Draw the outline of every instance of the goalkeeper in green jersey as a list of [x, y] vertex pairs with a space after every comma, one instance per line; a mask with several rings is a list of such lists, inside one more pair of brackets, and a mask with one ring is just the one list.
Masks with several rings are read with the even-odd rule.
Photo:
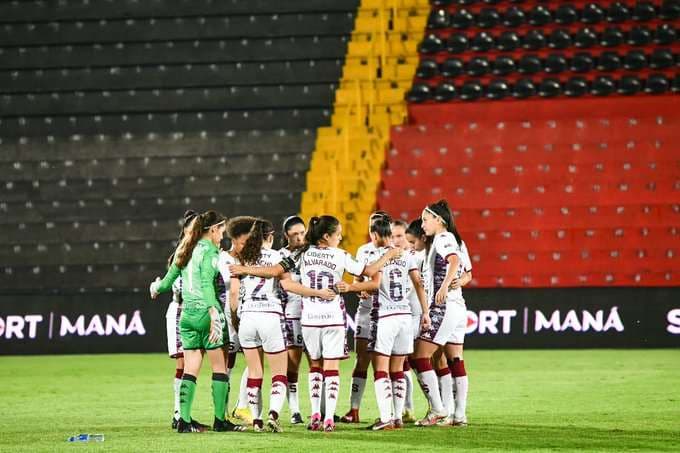
[[180, 419], [178, 425], [178, 433], [201, 432], [207, 428], [191, 418], [191, 408], [194, 397], [197, 377], [201, 367], [204, 349], [212, 365], [212, 392], [215, 418], [213, 426], [214, 431], [243, 431], [244, 427], [235, 425], [225, 418], [225, 411], [229, 386], [224, 356], [222, 351], [223, 341], [224, 313], [216, 296], [215, 283], [218, 267], [219, 245], [224, 235], [226, 219], [214, 211], [208, 211], [197, 216], [190, 224], [175, 253], [173, 263], [162, 280], [157, 280], [150, 285], [151, 297], [155, 299], [159, 293], [170, 291], [174, 281], [181, 273], [183, 308], [180, 321], [180, 336], [184, 351], [185, 365], [180, 390]]

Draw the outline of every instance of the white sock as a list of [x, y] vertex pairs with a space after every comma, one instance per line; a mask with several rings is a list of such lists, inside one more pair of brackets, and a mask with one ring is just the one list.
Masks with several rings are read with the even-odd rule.
[[352, 377], [351, 383], [350, 408], [359, 410], [364, 392], [366, 384], [366, 373], [363, 373], [363, 376], [356, 376], [356, 372]]
[[251, 379], [250, 377], [247, 381], [247, 388], [248, 404], [253, 420], [261, 420], [262, 405], [261, 402], [262, 401], [261, 394], [262, 379]]
[[401, 419], [404, 409], [406, 398], [408, 391], [407, 380], [404, 373], [391, 373], [391, 379], [394, 414], [393, 419]]
[[179, 420], [180, 416], [180, 390], [182, 379], [175, 377], [173, 385], [174, 391], [174, 416], [175, 420]]
[[321, 413], [321, 396], [323, 384], [323, 375], [320, 369], [312, 368], [309, 373], [308, 377], [309, 385], [309, 392], [311, 407], [312, 415]]
[[286, 399], [287, 387], [288, 382], [286, 376], [282, 375], [275, 375], [272, 379], [270, 394], [270, 412], [275, 412], [277, 419], [280, 414], [284, 403]]
[[241, 377], [239, 391], [239, 396], [238, 400], [237, 409], [241, 409], [248, 408], [247, 382], [248, 378], [248, 368], [246, 367], [243, 372]]
[[455, 394], [455, 405], [454, 420], [466, 420], [466, 408], [468, 388], [468, 377], [466, 374], [465, 376], [457, 377], [454, 379], [456, 391]]
[[337, 371], [326, 371], [325, 374], [324, 384], [325, 392], [325, 409], [324, 411], [325, 421], [329, 421], [334, 422], [334, 418], [336, 409], [339, 392], [340, 378]]
[[[297, 373], [293, 374], [289, 374], [287, 387], [288, 393], [288, 403], [291, 415], [300, 412], [299, 404], [298, 389], [298, 383], [297, 381], [298, 377]], [[291, 379], [295, 379], [294, 383]]]
[[375, 372], [376, 376], [374, 382], [375, 393], [379, 411], [381, 422], [386, 423], [392, 419], [393, 400], [392, 391], [392, 384], [386, 372]]
[[404, 406], [405, 410], [413, 411], [414, 407], [413, 406], [413, 395], [414, 387], [413, 376], [411, 371], [404, 372], [406, 386], [406, 390]]
[[446, 374], [440, 375], [438, 376], [438, 380], [441, 398], [445, 413], [448, 415], [452, 415], [454, 410], [453, 391], [453, 380], [449, 371], [447, 367]]
[[423, 390], [427, 397], [431, 407], [432, 412], [440, 415], [444, 414], [444, 410], [441, 399], [437, 375], [434, 370], [430, 369], [419, 374], [419, 378], [422, 384]]

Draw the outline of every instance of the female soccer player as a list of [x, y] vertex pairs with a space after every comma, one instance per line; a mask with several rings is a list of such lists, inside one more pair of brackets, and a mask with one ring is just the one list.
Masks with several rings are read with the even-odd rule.
[[[166, 326], [168, 350], [169, 356], [176, 360], [176, 365], [174, 383], [173, 387], [174, 391], [174, 412], [171, 425], [172, 429], [176, 429], [180, 418], [180, 389], [181, 381], [184, 369], [184, 356], [180, 338], [180, 332], [179, 323], [181, 315], [182, 306], [181, 289], [181, 278], [177, 278], [172, 287], [172, 300], [166, 312]], [[188, 210], [184, 213], [182, 229], [179, 238], [180, 243], [187, 230], [190, 223], [198, 214], [192, 210]], [[174, 259], [174, 251], [168, 259], [168, 267], [170, 267]]]
[[[311, 421], [307, 429], [331, 432], [335, 430], [334, 416], [339, 392], [339, 360], [347, 358], [346, 335], [346, 314], [343, 298], [337, 295], [331, 302], [315, 297], [303, 296], [301, 319], [303, 340], [310, 358], [309, 391], [312, 409]], [[342, 227], [337, 218], [330, 216], [321, 216], [310, 219], [305, 246], [299, 250], [301, 282], [304, 286], [318, 290], [331, 288], [336, 290], [345, 272], [358, 276], [363, 275], [370, 277], [377, 273], [387, 261], [402, 255], [401, 249], [391, 249], [377, 261], [369, 265], [361, 264], [345, 251], [337, 248], [342, 238]], [[285, 271], [282, 264], [274, 267], [255, 267], [231, 266], [231, 274], [244, 274], [264, 276], [279, 275]], [[325, 389], [325, 420], [322, 425], [320, 410], [322, 385]]]
[[[304, 346], [301, 329], [302, 297], [292, 292], [285, 292], [281, 295], [285, 300], [285, 314], [288, 351], [288, 367], [287, 371], [288, 385], [288, 402], [291, 414], [291, 424], [300, 424], [304, 422], [300, 412], [298, 390], [298, 378], [300, 363]], [[287, 245], [279, 250], [283, 257], [292, 257], [304, 244], [306, 227], [302, 218], [298, 216], [290, 216], [284, 220], [282, 229]], [[291, 272], [291, 278], [295, 281], [300, 281], [299, 269], [297, 265]]]
[[[371, 323], [371, 316], [374, 307], [377, 303], [378, 291], [361, 291], [359, 295], [359, 303], [355, 318], [356, 331], [354, 336], [355, 344], [356, 363], [352, 373], [350, 400], [350, 409], [340, 420], [345, 423], [360, 423], [359, 412], [366, 384], [368, 367], [371, 361], [371, 356], [367, 349], [368, 344], [372, 340]], [[371, 231], [373, 222], [380, 219], [391, 221], [390, 215], [383, 211], [375, 211], [369, 217], [368, 233], [371, 240], [358, 248], [356, 258], [361, 264], [370, 264], [378, 259], [376, 243], [377, 239]], [[355, 278], [355, 282], [360, 282], [364, 279], [360, 276]]]
[[[383, 430], [403, 427], [402, 416], [405, 400], [406, 382], [403, 369], [405, 357], [413, 352], [413, 338], [411, 320], [411, 308], [407, 294], [410, 286], [416, 293], [422, 309], [427, 308], [425, 294], [420, 281], [420, 274], [412, 254], [407, 253], [398, 258], [391, 259], [371, 281], [349, 284], [342, 282], [337, 285], [341, 291], [348, 290], [354, 291], [377, 290], [379, 295], [376, 315], [372, 321], [372, 329], [375, 333], [373, 339], [369, 345], [373, 363], [375, 392], [381, 419], [372, 425], [373, 430]], [[377, 252], [381, 257], [389, 250], [392, 238], [390, 222], [379, 218], [371, 225], [371, 233], [376, 238]], [[429, 320], [426, 314], [423, 318], [423, 328], [429, 328]]]
[[185, 367], [180, 390], [182, 397], [180, 401], [180, 419], [178, 426], [178, 433], [200, 432], [204, 429], [191, 416], [191, 408], [195, 393], [196, 381], [202, 362], [202, 350], [206, 351], [212, 367], [212, 391], [215, 419], [213, 425], [214, 431], [239, 431], [243, 429], [225, 419], [225, 407], [227, 388], [226, 366], [222, 352], [224, 315], [221, 310], [215, 292], [215, 280], [218, 270], [218, 247], [225, 231], [225, 218], [214, 211], [207, 211], [192, 220], [187, 231], [177, 248], [172, 265], [162, 280], [153, 282], [150, 289], [153, 299], [160, 293], [169, 291], [175, 280], [181, 273], [183, 284], [182, 290], [183, 308], [180, 323], [180, 332], [185, 360]]
[[[232, 278], [232, 286], [240, 285], [241, 305], [241, 316], [239, 324], [239, 339], [245, 355], [249, 371], [247, 388], [254, 431], [260, 431], [264, 429], [261, 412], [262, 407], [260, 394], [262, 383], [263, 370], [259, 350], [264, 350], [272, 375], [272, 382], [270, 396], [270, 408], [267, 426], [273, 432], [282, 432], [279, 415], [286, 397], [287, 385], [287, 357], [285, 321], [282, 301], [279, 297], [280, 291], [279, 284], [286, 290], [310, 297], [328, 300], [335, 298], [334, 291], [326, 289], [310, 289], [290, 280], [289, 273], [284, 273], [280, 279], [249, 276], [238, 278]], [[259, 219], [254, 223], [248, 238], [239, 256], [240, 261], [247, 266], [276, 266], [283, 260], [279, 252], [271, 249], [274, 238], [274, 229], [270, 221]], [[236, 313], [237, 303], [232, 300], [232, 315]]]
[[431, 360], [438, 347], [445, 346], [446, 358], [452, 361], [451, 370], [456, 382], [456, 408], [453, 426], [466, 426], [465, 407], [467, 392], [467, 380], [462, 358], [462, 351], [467, 319], [467, 312], [461, 289], [451, 287], [454, 280], [463, 276], [465, 269], [461, 249], [462, 241], [454, 224], [453, 217], [446, 201], [442, 200], [426, 207], [422, 214], [422, 226], [428, 240], [428, 252], [425, 265], [428, 269], [427, 293], [430, 301], [429, 313], [431, 320], [431, 328], [424, 330], [416, 344], [415, 360], [419, 378], [426, 392], [431, 409], [425, 418], [417, 423], [421, 426], [430, 426], [436, 424], [448, 416], [442, 404], [437, 376], [432, 366]]

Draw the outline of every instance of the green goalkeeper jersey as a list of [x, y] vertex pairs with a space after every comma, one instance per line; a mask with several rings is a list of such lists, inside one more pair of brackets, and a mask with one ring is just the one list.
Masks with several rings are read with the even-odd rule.
[[182, 288], [183, 310], [206, 310], [213, 305], [221, 312], [220, 304], [216, 296], [215, 282], [218, 272], [218, 262], [219, 250], [212, 241], [201, 239], [196, 245], [189, 261], [185, 267], [181, 269], [173, 263], [162, 280], [158, 289], [159, 293], [170, 291], [173, 283], [180, 274], [182, 278]]

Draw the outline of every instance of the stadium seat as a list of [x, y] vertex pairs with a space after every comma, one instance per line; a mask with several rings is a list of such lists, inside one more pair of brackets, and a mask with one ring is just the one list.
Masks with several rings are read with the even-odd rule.
[[593, 59], [590, 53], [586, 52], [580, 52], [575, 54], [572, 58], [570, 67], [571, 71], [579, 73], [583, 73], [588, 72], [592, 70], [594, 65]]
[[637, 1], [633, 9], [631, 17], [636, 21], [645, 22], [652, 20], [656, 17], [656, 11], [654, 6], [651, 2], [645, 1]]
[[594, 46], [598, 43], [598, 39], [597, 35], [595, 31], [589, 28], [583, 28], [578, 31], [574, 36], [573, 40], [575, 47], [585, 48], [589, 48]]
[[552, 21], [551, 11], [546, 7], [542, 5], [535, 5], [531, 10], [528, 15], [528, 21], [531, 25], [536, 26], [544, 26], [548, 24]]
[[680, 74], [676, 74], [674, 78], [673, 79], [672, 86], [671, 88], [674, 93], [676, 93], [680, 92]]
[[494, 60], [493, 64], [493, 68], [492, 72], [496, 75], [507, 75], [515, 71], [515, 62], [511, 57], [507, 56], [499, 56]]
[[521, 44], [521, 42], [516, 32], [509, 31], [505, 31], [499, 36], [497, 45], [499, 50], [507, 52], [513, 51], [519, 48]]
[[433, 95], [434, 99], [438, 102], [447, 102], [453, 100], [457, 96], [457, 91], [454, 85], [450, 83], [445, 82], [438, 85], [435, 90]]
[[591, 90], [591, 94], [598, 96], [607, 96], [613, 94], [616, 90], [616, 85], [614, 81], [611, 77], [607, 76], [597, 76], [592, 83]]
[[530, 30], [524, 37], [522, 41], [524, 49], [533, 50], [539, 50], [547, 46], [547, 42], [546, 38], [542, 32], [538, 30]]
[[536, 55], [530, 54], [524, 54], [520, 59], [518, 65], [519, 72], [526, 74], [534, 74], [542, 70], [542, 66], [541, 61]]
[[501, 18], [498, 12], [495, 8], [483, 8], [477, 16], [476, 21], [477, 26], [483, 29], [493, 28], [497, 26], [500, 22]]
[[439, 72], [439, 68], [437, 62], [434, 60], [430, 60], [424, 59], [420, 61], [420, 62], [416, 70], [416, 77], [421, 78], [427, 79], [435, 77]]
[[544, 70], [549, 73], [558, 74], [566, 70], [568, 66], [568, 63], [565, 57], [561, 54], [551, 54], [546, 57], [544, 64]]
[[437, 9], [432, 11], [428, 19], [428, 28], [441, 29], [449, 27], [450, 21], [451, 19], [449, 13], [444, 9]]
[[513, 92], [513, 96], [519, 99], [524, 99], [536, 95], [536, 87], [532, 80], [527, 78], [524, 78], [517, 81], [514, 85]]
[[645, 92], [652, 94], [662, 94], [668, 91], [670, 87], [669, 81], [664, 74], [651, 74], [647, 79], [645, 86]]
[[424, 102], [428, 100], [432, 97], [432, 91], [429, 85], [425, 84], [414, 84], [411, 89], [407, 94], [407, 98], [408, 102], [419, 103]]
[[470, 48], [477, 52], [486, 52], [494, 48], [494, 39], [492, 35], [484, 31], [476, 34], [473, 38], [471, 42]]
[[507, 9], [503, 15], [502, 23], [505, 27], [514, 28], [521, 26], [526, 20], [526, 16], [523, 11], [519, 8], [513, 5]]
[[572, 39], [570, 34], [566, 30], [562, 29], [554, 29], [550, 34], [548, 40], [548, 44], [551, 48], [560, 49], [566, 49], [572, 45]]
[[488, 84], [487, 91], [487, 97], [494, 100], [499, 100], [504, 98], [508, 96], [511, 92], [511, 88], [506, 80], [500, 79], [495, 79]]
[[538, 94], [542, 97], [555, 97], [561, 95], [561, 85], [558, 79], [551, 78], [547, 78], [542, 80], [539, 86], [538, 90]]
[[555, 11], [555, 22], [562, 25], [569, 25], [577, 21], [579, 18], [576, 8], [571, 4], [560, 4]]
[[466, 64], [466, 70], [467, 74], [472, 76], [479, 77], [486, 75], [490, 70], [490, 64], [487, 57], [474, 57]]
[[[661, 24], [657, 29], [654, 37], [654, 41], [659, 44], [663, 45], [667, 45], [672, 44], [677, 40], [677, 32], [673, 25], [669, 24]], [[636, 45], [642, 45], [647, 44], [652, 41], [650, 33], [646, 41], [644, 41], [640, 44], [633, 44]]]
[[620, 79], [619, 83], [618, 92], [624, 95], [633, 95], [638, 93], [643, 89], [642, 84], [640, 80], [637, 76], [629, 75], [625, 75]]
[[675, 63], [673, 54], [671, 50], [662, 48], [657, 48], [651, 53], [649, 66], [654, 69], [666, 69], [672, 67]]
[[441, 74], [446, 77], [454, 78], [459, 76], [463, 74], [464, 70], [464, 65], [463, 61], [457, 58], [449, 58], [443, 62], [441, 66]]
[[605, 71], [610, 72], [618, 70], [622, 65], [620, 56], [616, 52], [608, 51], [600, 54], [598, 60], [597, 69], [601, 71]]
[[588, 93], [589, 89], [588, 83], [586, 79], [582, 77], [571, 77], [566, 83], [564, 89], [564, 93], [568, 96], [573, 97], [577, 97], [582, 96]]
[[455, 54], [462, 53], [468, 50], [470, 44], [468, 39], [466, 35], [461, 33], [457, 33], [449, 36], [446, 41], [446, 50], [450, 53]]
[[630, 11], [625, 3], [619, 2], [618, 1], [609, 5], [607, 12], [607, 19], [609, 22], [618, 23], [624, 22], [630, 19]]
[[462, 8], [455, 13], [451, 18], [450, 24], [453, 28], [463, 30], [467, 29], [473, 25], [475, 20], [474, 16], [471, 12], [466, 9]]
[[616, 47], [622, 45], [625, 39], [623, 32], [617, 27], [607, 27], [601, 35], [600, 38], [600, 44], [605, 47]]
[[677, 20], [680, 16], [680, 3], [676, 0], [664, 0], [659, 11], [659, 15], [661, 19], [669, 21], [673, 21]]
[[642, 26], [635, 26], [629, 31], [627, 43], [634, 46], [643, 46], [649, 44], [652, 40], [652, 33], [648, 27]]
[[461, 88], [460, 93], [460, 98], [465, 101], [474, 101], [478, 99], [483, 96], [483, 88], [481, 84], [478, 80], [469, 80], [464, 83]]
[[637, 71], [643, 69], [647, 66], [647, 60], [646, 56], [644, 52], [639, 50], [631, 50], [625, 55], [623, 64], [624, 68], [628, 70]]

